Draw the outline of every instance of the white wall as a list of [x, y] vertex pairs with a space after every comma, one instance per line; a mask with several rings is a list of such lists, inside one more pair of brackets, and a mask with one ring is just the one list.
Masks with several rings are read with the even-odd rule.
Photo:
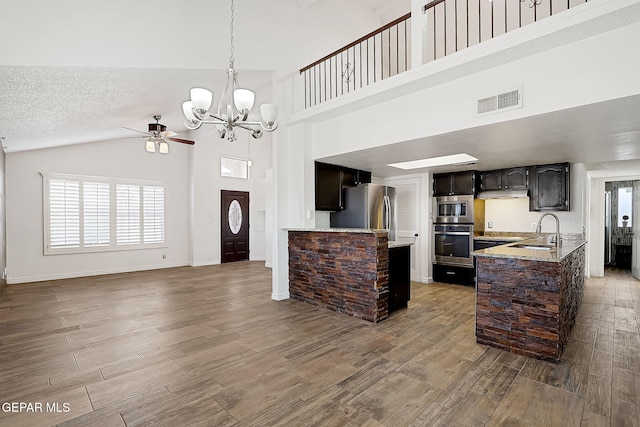
[[[266, 223], [268, 185], [267, 170], [271, 168], [271, 134], [265, 132], [262, 138], [258, 140], [251, 138], [248, 132], [240, 131], [238, 142], [229, 143], [219, 138], [215, 126], [204, 125], [201, 129], [190, 134], [198, 142], [193, 146], [192, 157], [193, 168], [192, 175], [193, 194], [192, 198], [193, 210], [193, 232], [191, 265], [196, 266], [216, 264], [221, 263], [221, 217], [220, 194], [221, 190], [246, 191], [250, 193], [250, 210], [249, 214], [250, 232], [249, 240], [250, 248], [250, 260], [266, 260]], [[249, 151], [252, 163], [249, 180], [220, 176], [220, 160], [222, 156], [249, 160]]]
[[[187, 137], [197, 140], [194, 146], [171, 143], [169, 155], [151, 154], [144, 150], [144, 139], [129, 139], [7, 154], [7, 259], [9, 283], [14, 283], [188, 265], [204, 265], [220, 263], [220, 190], [248, 191], [250, 195], [250, 259], [266, 260], [267, 169], [271, 168], [271, 138], [268, 134], [259, 140], [251, 140], [251, 158], [253, 162], [250, 179], [220, 178], [220, 157], [249, 158], [249, 133], [240, 133], [240, 140], [232, 145], [218, 138], [213, 126], [193, 133]], [[166, 182], [166, 248], [43, 256], [43, 201], [41, 172], [155, 180]]]
[[[47, 0], [34, 0], [30, 2], [1, 2], [0, 14], [7, 18], [0, 28], [0, 39], [9, 40], [17, 34], [21, 34], [21, 43], [3, 43], [0, 47], [0, 64], [70, 66], [179, 68], [190, 69], [226, 69], [228, 65], [230, 0], [196, 0], [185, 2], [170, 0], [113, 0], [109, 2], [87, 2], [83, 0], [70, 0], [55, 3]], [[235, 0], [235, 60], [245, 70], [274, 70], [287, 75], [380, 26], [380, 17], [366, 5], [340, 0], [326, 0], [314, 2], [310, 7], [300, 7], [298, 0], [273, 0], [265, 1]]]
[[[490, 124], [522, 118], [618, 98], [640, 93], [640, 81], [632, 70], [636, 68], [637, 58], [632, 55], [620, 55], [619, 51], [634, 51], [633, 41], [640, 30], [639, 23], [570, 44], [515, 60], [506, 51], [501, 59], [486, 70], [477, 72], [479, 65], [470, 57], [468, 63], [453, 64], [468, 55], [466, 51], [460, 51], [458, 56], [443, 59], [426, 65], [420, 70], [411, 70], [377, 84], [376, 88], [367, 88], [351, 98], [354, 102], [334, 114], [326, 113], [326, 119], [307, 117], [318, 121], [313, 130], [314, 140], [314, 158], [324, 158], [354, 151], [422, 138]], [[475, 105], [476, 99], [518, 87], [523, 87], [524, 108], [476, 118]], [[479, 47], [473, 51], [483, 50], [489, 55], [499, 39], [486, 42], [490, 47]], [[394, 82], [406, 84], [404, 90], [396, 87], [394, 91], [375, 93], [387, 87], [392, 88]], [[593, 86], [593, 82], [600, 80], [608, 75], [607, 84]], [[553, 75], [551, 79], [540, 78], [546, 74]], [[366, 94], [371, 96], [370, 102], [365, 102]], [[300, 119], [308, 119], [301, 112]], [[395, 127], [389, 123], [403, 123]], [[439, 147], [433, 147], [435, 156]], [[610, 70], [616, 70], [614, 78]]]
[[[158, 268], [187, 264], [189, 260], [189, 172], [191, 160], [191, 147], [181, 144], [170, 144], [170, 155], [151, 154], [144, 150], [144, 138], [69, 146], [65, 147], [7, 154], [6, 162], [7, 242], [7, 264], [8, 282], [13, 283]], [[122, 178], [130, 178], [162, 181], [166, 183], [165, 206], [167, 247], [163, 248], [78, 254], [43, 255], [43, 180], [40, 174], [46, 172]]]

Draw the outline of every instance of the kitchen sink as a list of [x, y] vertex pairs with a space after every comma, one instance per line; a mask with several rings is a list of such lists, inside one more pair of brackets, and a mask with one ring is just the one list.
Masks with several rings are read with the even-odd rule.
[[551, 250], [556, 249], [555, 245], [544, 245], [534, 244], [536, 243], [530, 244], [523, 243], [521, 244], [510, 245], [512, 246], [510, 247], [527, 249], [534, 250], [544, 250], [548, 251]]

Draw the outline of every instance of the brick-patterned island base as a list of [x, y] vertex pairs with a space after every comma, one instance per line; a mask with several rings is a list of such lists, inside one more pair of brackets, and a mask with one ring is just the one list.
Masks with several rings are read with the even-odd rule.
[[477, 290], [476, 335], [478, 343], [489, 345], [511, 352], [553, 362], [558, 362], [567, 342], [583, 297], [583, 289], [585, 278], [585, 247], [582, 245], [560, 260], [547, 261], [502, 257], [477, 256]]
[[375, 323], [388, 317], [388, 239], [386, 231], [320, 231], [288, 231], [289, 263], [289, 293], [292, 298], [327, 308]]

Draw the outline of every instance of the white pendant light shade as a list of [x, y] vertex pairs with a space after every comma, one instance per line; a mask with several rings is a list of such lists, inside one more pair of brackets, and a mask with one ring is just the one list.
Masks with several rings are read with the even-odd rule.
[[194, 107], [192, 101], [184, 101], [182, 105], [183, 112], [184, 114], [186, 119], [191, 121], [195, 121], [196, 119], [195, 115], [193, 113], [193, 109]]
[[151, 153], [156, 151], [155, 144], [153, 140], [154, 139], [148, 139], [145, 146], [146, 151]]
[[165, 141], [161, 141], [159, 144], [159, 152], [163, 154], [167, 154], [169, 151], [168, 143]]
[[255, 99], [255, 94], [251, 90], [245, 89], [236, 89], [234, 92], [234, 103], [236, 107], [239, 111], [247, 110], [247, 111], [252, 109]]
[[277, 119], [278, 111], [278, 107], [274, 104], [263, 104], [260, 106], [260, 110], [263, 122], [270, 123], [274, 123]]
[[213, 99], [213, 93], [207, 89], [201, 88], [192, 88], [190, 91], [191, 102], [192, 102], [194, 108], [204, 111], [208, 111], [212, 103]]

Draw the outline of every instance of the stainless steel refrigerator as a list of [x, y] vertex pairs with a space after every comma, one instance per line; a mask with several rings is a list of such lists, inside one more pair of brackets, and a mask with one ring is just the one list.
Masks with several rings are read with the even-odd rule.
[[389, 231], [389, 241], [396, 241], [397, 222], [396, 213], [396, 188], [375, 184], [366, 184], [355, 187], [350, 187], [345, 189], [344, 201], [345, 207], [342, 211], [336, 212], [332, 212], [330, 216], [330, 226], [336, 228], [352, 228], [383, 229]]

